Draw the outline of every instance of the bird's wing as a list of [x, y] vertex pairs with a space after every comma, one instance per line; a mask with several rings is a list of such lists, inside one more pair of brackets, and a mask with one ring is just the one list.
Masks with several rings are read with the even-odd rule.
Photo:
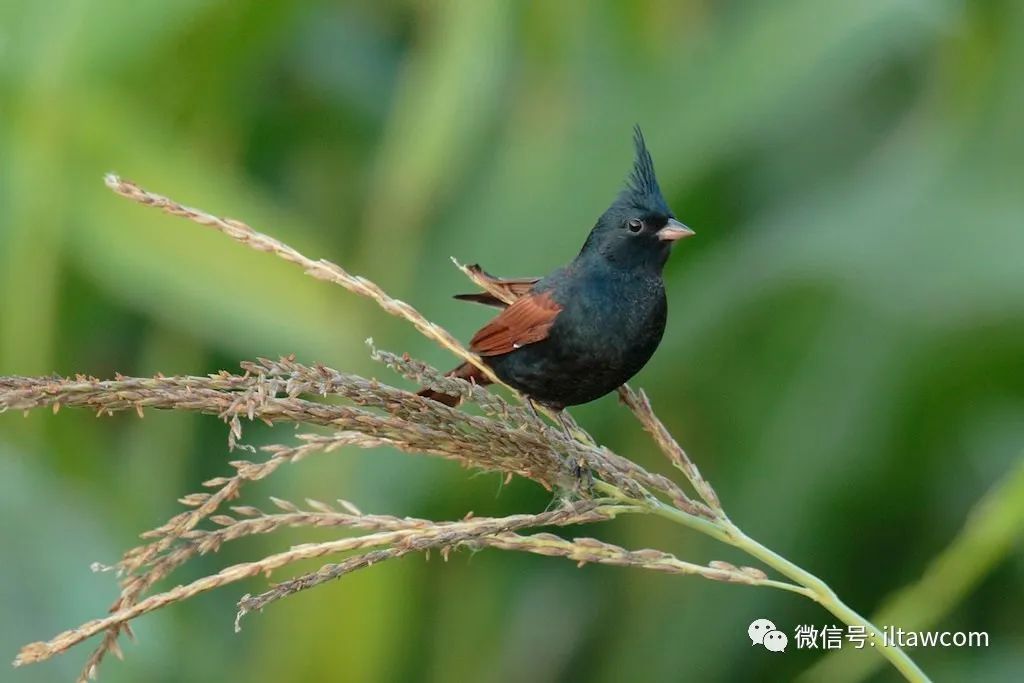
[[562, 307], [554, 301], [549, 292], [537, 294], [528, 294], [516, 300], [474, 335], [470, 343], [470, 349], [482, 356], [489, 356], [507, 353], [526, 345], [538, 342], [546, 338], [556, 318]]
[[499, 278], [489, 274], [477, 264], [466, 266], [479, 285], [487, 291], [478, 293], [454, 295], [456, 299], [504, 308], [514, 301], [527, 294], [541, 278]]

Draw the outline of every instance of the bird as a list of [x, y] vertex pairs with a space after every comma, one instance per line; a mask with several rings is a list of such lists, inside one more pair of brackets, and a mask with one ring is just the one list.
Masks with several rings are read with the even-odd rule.
[[[672, 213], [657, 182], [653, 161], [640, 126], [634, 126], [634, 162], [623, 189], [596, 222], [575, 259], [542, 278], [497, 278], [476, 265], [468, 267], [474, 275], [488, 284], [487, 292], [456, 295], [456, 299], [498, 307], [504, 309], [473, 336], [468, 347], [505, 383], [526, 396], [529, 408], [535, 402], [562, 416], [564, 408], [589, 402], [616, 390], [644, 367], [660, 344], [667, 322], [667, 305], [663, 269], [675, 242], [695, 234]], [[482, 385], [491, 383], [480, 369], [467, 361], [446, 374]], [[460, 402], [459, 397], [424, 388], [418, 394], [453, 407]]]

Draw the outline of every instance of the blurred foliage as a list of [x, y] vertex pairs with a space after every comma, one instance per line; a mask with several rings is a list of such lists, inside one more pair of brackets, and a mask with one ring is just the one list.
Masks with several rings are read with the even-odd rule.
[[[104, 190], [101, 175], [110, 169], [190, 204], [233, 216], [372, 279], [466, 338], [488, 314], [447, 298], [466, 286], [449, 255], [507, 275], [541, 274], [569, 259], [628, 171], [630, 125], [643, 124], [669, 201], [699, 236], [678, 248], [668, 268], [671, 321], [661, 350], [637, 380], [716, 486], [733, 518], [755, 537], [825, 578], [854, 607], [870, 614], [889, 593], [917, 579], [960, 529], [973, 503], [1015, 465], [1024, 437], [1024, 4], [930, 0], [668, 2], [380, 2], [7, 0], [0, 13], [0, 374], [204, 373], [250, 358], [291, 353], [353, 371], [381, 374], [367, 358], [363, 338], [446, 365], [452, 360], [370, 304], [189, 224], [135, 207]], [[820, 652], [792, 649], [780, 656], [748, 645], [745, 625], [763, 616], [784, 627], [832, 624], [824, 611], [791, 595], [487, 551], [442, 562], [409, 557], [277, 605], [232, 634], [235, 594], [227, 590], [142, 621], [126, 662], [106, 666], [108, 681], [787, 680], [817, 661]], [[174, 414], [104, 419], [69, 412], [0, 417], [1, 645], [4, 653], [98, 614], [115, 593], [113, 578], [87, 571], [177, 509], [176, 496], [225, 471], [225, 430], [213, 419]], [[368, 510], [437, 518], [544, 508], [544, 492], [431, 461], [386, 453], [346, 453], [289, 468], [257, 493], [352, 499]], [[991, 632], [989, 649], [917, 650], [916, 659], [939, 680], [1020, 680], [1024, 673], [1024, 557], [1019, 536], [982, 555], [986, 574], [934, 628]], [[659, 456], [612, 397], [575, 412], [605, 443], [654, 467]], [[634, 518], [605, 529], [614, 543], [660, 546], [695, 560], [717, 559], [723, 549], [669, 527]], [[3, 678], [45, 682], [72, 677], [86, 651]], [[203, 561], [206, 572], [291, 541], [253, 539]], [[288, 438], [251, 428], [249, 442]]]

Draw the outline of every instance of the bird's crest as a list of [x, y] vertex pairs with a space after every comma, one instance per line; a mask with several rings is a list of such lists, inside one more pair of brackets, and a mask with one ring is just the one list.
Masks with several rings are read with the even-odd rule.
[[666, 203], [663, 197], [656, 177], [652, 158], [647, 148], [644, 137], [638, 124], [634, 128], [634, 138], [635, 154], [633, 168], [629, 176], [627, 186], [621, 199], [625, 199], [635, 205], [644, 205], [667, 209]]

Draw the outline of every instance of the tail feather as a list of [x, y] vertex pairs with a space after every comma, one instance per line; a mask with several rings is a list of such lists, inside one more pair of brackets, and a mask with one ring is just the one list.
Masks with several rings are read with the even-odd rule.
[[[445, 374], [446, 377], [455, 377], [476, 383], [477, 385], [485, 386], [491, 383], [489, 379], [481, 373], [478, 368], [468, 363], [464, 363]], [[447, 394], [426, 388], [419, 391], [417, 395], [437, 401], [450, 407], [457, 407], [461, 401], [461, 397]]]
[[507, 308], [508, 304], [503, 301], [496, 296], [486, 292], [462, 294], [453, 295], [456, 300], [468, 301], [501, 308]]

